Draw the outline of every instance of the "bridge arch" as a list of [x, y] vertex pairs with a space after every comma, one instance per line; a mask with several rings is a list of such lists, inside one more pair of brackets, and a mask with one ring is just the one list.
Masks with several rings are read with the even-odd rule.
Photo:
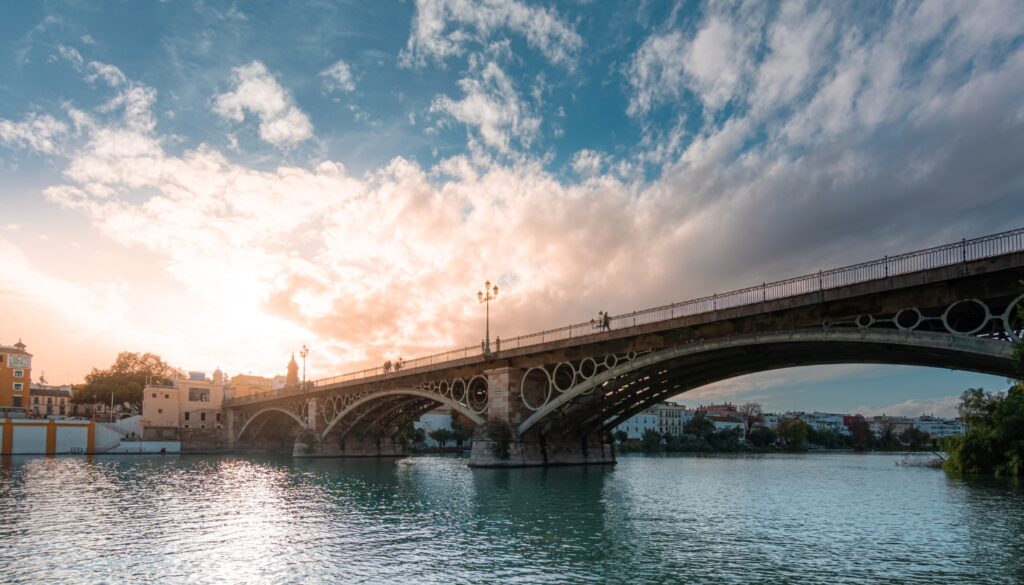
[[346, 434], [354, 427], [356, 423], [371, 415], [372, 411], [364, 408], [390, 398], [416, 398], [426, 401], [430, 401], [432, 406], [438, 404], [446, 406], [465, 417], [478, 426], [487, 420], [482, 414], [455, 400], [448, 396], [427, 390], [416, 388], [398, 388], [369, 393], [354, 400], [337, 412], [329, 422], [320, 436], [320, 441], [326, 441], [330, 433], [343, 421], [349, 418], [353, 419], [348, 428], [342, 431], [342, 435]]
[[650, 405], [686, 391], [721, 380], [762, 371], [800, 366], [852, 363], [865, 363], [926, 366], [974, 371], [990, 374], [1013, 376], [1012, 344], [997, 339], [931, 332], [905, 331], [894, 329], [864, 330], [808, 330], [740, 335], [692, 342], [615, 361], [613, 366], [592, 375], [564, 390], [560, 387], [541, 405], [516, 428], [519, 435], [558, 419], [560, 426], [608, 429]]
[[256, 436], [271, 419], [273, 414], [282, 414], [296, 423], [301, 430], [309, 430], [309, 425], [292, 411], [283, 407], [269, 406], [258, 411], [247, 417], [238, 434], [238, 440], [246, 438], [246, 432], [251, 430], [251, 435]]

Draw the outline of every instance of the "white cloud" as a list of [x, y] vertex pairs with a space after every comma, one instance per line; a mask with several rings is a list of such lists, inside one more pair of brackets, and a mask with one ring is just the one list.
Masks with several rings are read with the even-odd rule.
[[586, 177], [596, 176], [600, 174], [605, 163], [605, 156], [598, 152], [588, 149], [582, 149], [573, 156], [572, 163], [573, 170], [581, 176]]
[[223, 117], [236, 122], [244, 121], [246, 111], [255, 114], [260, 120], [259, 130], [260, 136], [263, 140], [279, 148], [288, 149], [313, 136], [313, 127], [308, 117], [294, 104], [291, 96], [268, 71], [261, 62], [255, 61], [233, 70], [234, 90], [215, 96], [213, 107], [214, 111]]
[[95, 61], [91, 61], [88, 65], [94, 73], [86, 78], [91, 83], [96, 81], [97, 79], [101, 79], [111, 87], [118, 87], [127, 83], [127, 79], [123, 72], [116, 66]]
[[81, 69], [84, 64], [84, 61], [80, 53], [74, 48], [63, 45], [59, 45], [58, 50], [61, 56], [70, 63], [77, 69]]
[[713, 112], [720, 109], [740, 93], [752, 66], [752, 51], [756, 37], [751, 31], [741, 29], [738, 24], [718, 15], [711, 15], [692, 40], [687, 40], [679, 30], [654, 35], [647, 39], [634, 56], [628, 73], [633, 92], [628, 109], [630, 115], [644, 114], [659, 103], [681, 99], [685, 90], [690, 90], [700, 99], [706, 109]]
[[522, 35], [530, 46], [538, 50], [552, 63], [564, 65], [571, 68], [575, 63], [582, 45], [582, 39], [553, 9], [533, 7], [518, 0], [485, 0], [481, 2], [470, 0], [416, 0], [416, 13], [406, 48], [401, 53], [401, 62], [408, 66], [423, 66], [428, 59], [442, 64], [449, 57], [464, 55], [469, 42], [485, 44], [503, 29]]
[[915, 417], [923, 415], [931, 415], [942, 418], [954, 418], [958, 416], [957, 408], [960, 403], [960, 396], [949, 396], [932, 399], [908, 400], [903, 402], [880, 407], [861, 406], [854, 409], [854, 413], [870, 416], [882, 415]]
[[459, 85], [465, 95], [461, 100], [454, 100], [444, 95], [436, 97], [431, 104], [430, 112], [446, 114], [457, 121], [476, 129], [484, 143], [503, 153], [510, 152], [513, 139], [528, 148], [539, 133], [541, 120], [532, 113], [528, 105], [520, 99], [510, 79], [496, 63], [490, 62], [478, 74], [460, 80]]
[[10, 147], [27, 148], [45, 154], [55, 154], [59, 151], [58, 139], [67, 133], [67, 124], [47, 114], [40, 115], [33, 113], [27, 115], [22, 122], [16, 122], [0, 118], [0, 144]]
[[354, 91], [356, 87], [354, 78], [351, 70], [348, 64], [344, 60], [340, 60], [329, 67], [320, 72], [319, 75], [324, 78], [324, 85], [330, 90], [334, 90], [346, 92], [350, 92]]

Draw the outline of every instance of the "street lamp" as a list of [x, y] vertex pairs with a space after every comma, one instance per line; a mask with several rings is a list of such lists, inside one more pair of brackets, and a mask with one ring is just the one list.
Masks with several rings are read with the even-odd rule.
[[478, 291], [478, 301], [486, 305], [486, 332], [484, 348], [485, 355], [490, 353], [489, 330], [489, 301], [496, 299], [499, 290], [497, 285], [492, 286], [489, 280], [485, 282], [484, 291]]
[[309, 349], [307, 345], [303, 344], [300, 354], [303, 360], [303, 373], [302, 386], [304, 390], [306, 386], [306, 359], [309, 353]]

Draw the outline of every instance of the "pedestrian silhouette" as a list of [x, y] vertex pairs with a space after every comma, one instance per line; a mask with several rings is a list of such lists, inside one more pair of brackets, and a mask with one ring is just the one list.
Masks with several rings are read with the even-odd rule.
[[604, 310], [602, 320], [602, 331], [610, 331], [610, 316], [608, 312]]
[[392, 363], [390, 360], [386, 360], [383, 365], [383, 373], [386, 374], [390, 372], [392, 367]]

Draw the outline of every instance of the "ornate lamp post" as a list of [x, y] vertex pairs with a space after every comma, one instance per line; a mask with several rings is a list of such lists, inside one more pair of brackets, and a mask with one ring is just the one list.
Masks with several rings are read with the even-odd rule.
[[489, 280], [485, 282], [485, 286], [483, 291], [478, 291], [478, 298], [479, 302], [485, 304], [486, 308], [486, 330], [484, 348], [484, 354], [490, 354], [489, 325], [489, 301], [496, 299], [499, 290], [497, 285], [492, 286]]
[[302, 386], [304, 390], [306, 386], [306, 359], [309, 353], [309, 349], [307, 345], [303, 344], [300, 354], [303, 360], [303, 371]]

